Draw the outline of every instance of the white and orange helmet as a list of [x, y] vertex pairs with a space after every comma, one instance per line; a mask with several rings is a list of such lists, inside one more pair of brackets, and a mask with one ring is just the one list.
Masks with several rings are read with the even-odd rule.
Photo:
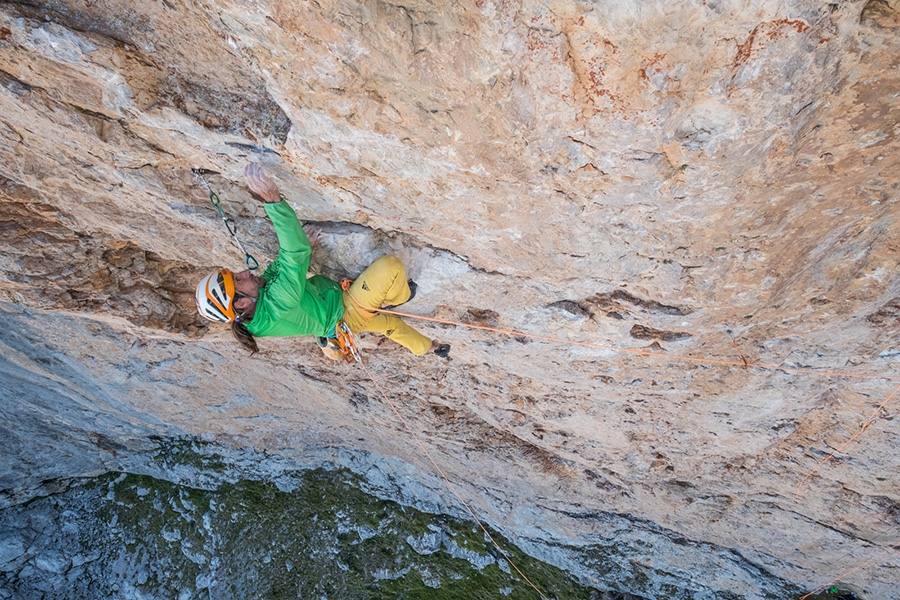
[[204, 317], [212, 321], [228, 323], [234, 321], [236, 315], [233, 304], [235, 296], [235, 286], [233, 273], [229, 269], [223, 268], [213, 272], [201, 281], [196, 290], [196, 302], [199, 313]]

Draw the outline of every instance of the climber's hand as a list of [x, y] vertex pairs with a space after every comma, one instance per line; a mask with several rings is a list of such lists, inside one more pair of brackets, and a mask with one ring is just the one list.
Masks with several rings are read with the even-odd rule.
[[245, 168], [244, 175], [247, 186], [267, 203], [275, 203], [279, 202], [281, 198], [279, 189], [275, 183], [269, 178], [258, 164], [250, 162]]
[[321, 228], [315, 225], [309, 224], [304, 224], [303, 228], [309, 240], [311, 248], [316, 247], [321, 240], [323, 233]]

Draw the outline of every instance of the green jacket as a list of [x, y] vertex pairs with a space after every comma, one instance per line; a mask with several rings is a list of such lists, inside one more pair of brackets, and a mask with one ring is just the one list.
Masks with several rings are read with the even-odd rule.
[[265, 209], [273, 224], [280, 247], [278, 257], [266, 269], [262, 276], [268, 282], [260, 291], [253, 319], [245, 324], [250, 333], [256, 336], [327, 336], [343, 316], [344, 309], [341, 290], [338, 283], [324, 276], [317, 275], [307, 279], [311, 250], [310, 242], [291, 206], [283, 199], [280, 203], [266, 203]]

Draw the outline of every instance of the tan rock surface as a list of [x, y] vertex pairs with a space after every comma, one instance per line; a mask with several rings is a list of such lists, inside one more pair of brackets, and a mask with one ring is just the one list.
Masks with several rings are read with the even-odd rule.
[[[313, 262], [324, 273], [356, 273], [381, 252], [397, 252], [421, 287], [410, 312], [615, 347], [740, 362], [734, 343], [751, 363], [882, 376], [856, 378], [758, 369], [578, 347], [424, 323], [421, 330], [453, 344], [452, 360], [417, 359], [375, 338], [364, 338], [367, 366], [481, 518], [601, 588], [616, 587], [650, 595], [667, 581], [702, 595], [730, 592], [755, 599], [774, 589], [815, 588], [862, 564], [844, 580], [872, 598], [896, 597], [900, 501], [896, 397], [846, 451], [824, 465], [796, 492], [806, 474], [855, 433], [896, 387], [900, 288], [897, 276], [900, 181], [900, 8], [895, 0], [825, 4], [802, 2], [471, 2], [459, 4], [362, 2], [49, 0], [41, 5], [0, 4], [0, 298], [7, 330], [3, 358], [32, 378], [69, 381], [96, 420], [70, 421], [98, 461], [72, 470], [122, 464], [97, 439], [137, 445], [148, 430], [180, 432], [300, 460], [311, 452], [331, 461], [344, 450], [368, 452], [419, 468], [401, 475], [422, 485], [419, 501], [460, 510], [362, 369], [327, 364], [310, 340], [263, 339], [261, 355], [247, 360], [224, 329], [205, 325], [193, 311], [193, 285], [213, 265], [240, 266], [240, 256], [190, 169], [204, 167], [250, 250], [262, 263], [278, 249], [261, 207], [245, 191], [240, 173], [249, 159], [263, 163], [303, 218], [322, 224], [327, 235]], [[611, 541], [625, 549], [614, 572], [549, 548], [555, 543], [577, 547]], [[89, 390], [40, 357], [42, 347], [73, 370], [86, 369], [103, 394]], [[69, 474], [63, 461], [42, 472], [42, 476]]]

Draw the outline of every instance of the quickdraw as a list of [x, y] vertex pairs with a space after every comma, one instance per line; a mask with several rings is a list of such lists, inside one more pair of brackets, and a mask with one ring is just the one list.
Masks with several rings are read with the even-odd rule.
[[225, 214], [218, 196], [212, 189], [204, 177], [205, 174], [218, 174], [217, 172], [209, 170], [197, 168], [193, 168], [192, 171], [209, 193], [210, 202], [215, 208], [222, 219], [227, 229], [240, 249], [245, 255], [245, 260], [248, 270], [252, 271], [258, 269], [259, 265], [258, 261], [250, 254], [247, 251], [237, 236], [236, 222]]
[[335, 329], [336, 336], [335, 340], [339, 347], [345, 361], [349, 363], [360, 362], [362, 361], [357, 342], [357, 337], [343, 320], [338, 323]]
[[[334, 337], [326, 338], [320, 338], [319, 344], [325, 354], [334, 360], [338, 360], [342, 358], [349, 363], [361, 362], [361, 355], [358, 344], [358, 337], [352, 331], [345, 321], [341, 320], [335, 327], [335, 332]], [[345, 279], [340, 282], [341, 289], [349, 293], [349, 289], [354, 280]]]

